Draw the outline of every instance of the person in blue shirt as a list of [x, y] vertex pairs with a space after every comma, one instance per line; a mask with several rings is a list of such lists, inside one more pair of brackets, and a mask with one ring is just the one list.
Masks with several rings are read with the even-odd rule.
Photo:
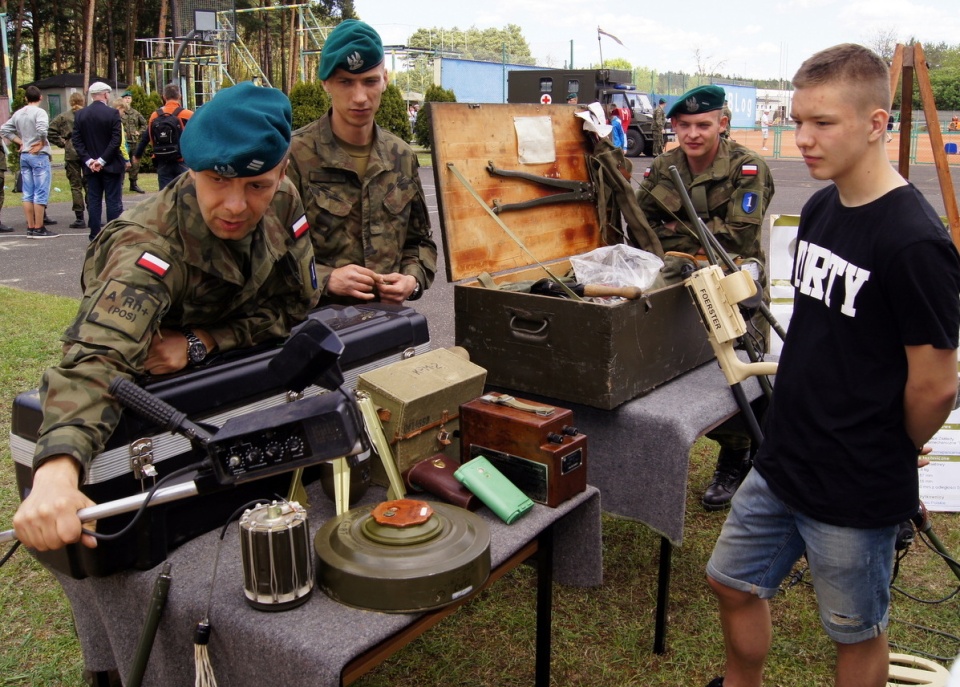
[[612, 126], [612, 140], [613, 144], [623, 150], [626, 156], [627, 146], [625, 133], [620, 119], [617, 113], [618, 111], [616, 105], [610, 104], [607, 109], [609, 121]]

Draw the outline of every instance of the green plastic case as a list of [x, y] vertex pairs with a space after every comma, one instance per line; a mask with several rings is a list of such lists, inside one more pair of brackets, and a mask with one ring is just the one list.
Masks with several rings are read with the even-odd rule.
[[490, 462], [486, 457], [480, 455], [464, 464], [454, 473], [457, 480], [472, 492], [499, 517], [508, 525], [514, 522], [533, 507], [533, 501], [529, 498], [496, 468]]

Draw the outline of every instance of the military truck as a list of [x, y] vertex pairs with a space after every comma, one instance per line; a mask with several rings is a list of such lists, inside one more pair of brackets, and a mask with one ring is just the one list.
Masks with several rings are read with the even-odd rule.
[[[512, 70], [508, 72], [507, 102], [512, 103], [564, 104], [568, 93], [577, 93], [580, 105], [598, 101], [604, 105], [612, 103], [620, 110], [619, 116], [624, 124], [627, 141], [627, 156], [652, 155], [653, 148], [652, 127], [654, 105], [648, 94], [637, 90], [630, 82], [631, 74], [628, 70], [602, 69], [581, 69], [577, 70], [544, 69], [540, 70]], [[669, 129], [665, 134], [665, 141], [669, 135]]]

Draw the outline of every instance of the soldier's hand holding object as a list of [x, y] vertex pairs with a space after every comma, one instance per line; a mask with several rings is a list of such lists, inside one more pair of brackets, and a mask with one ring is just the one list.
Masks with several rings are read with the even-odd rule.
[[381, 277], [370, 269], [357, 265], [351, 264], [332, 270], [327, 283], [327, 291], [332, 294], [356, 298], [367, 301], [375, 299]]
[[66, 544], [80, 541], [83, 545], [93, 548], [97, 543], [95, 538], [88, 534], [81, 534], [81, 522], [77, 514], [79, 510], [95, 505], [78, 487], [80, 470], [79, 463], [70, 455], [61, 455], [49, 459], [36, 469], [31, 490], [18, 509], [12, 521], [16, 535], [23, 545], [41, 551], [56, 549]]
[[379, 294], [381, 302], [401, 304], [411, 295], [417, 286], [417, 282], [416, 278], [410, 275], [404, 275], [397, 273], [393, 273], [385, 275], [380, 275], [377, 284], [377, 290]]

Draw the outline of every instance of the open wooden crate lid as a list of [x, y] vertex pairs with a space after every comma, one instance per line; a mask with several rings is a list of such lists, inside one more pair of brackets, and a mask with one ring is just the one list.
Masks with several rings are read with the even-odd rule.
[[[448, 281], [455, 282], [476, 277], [483, 272], [494, 274], [535, 264], [531, 259], [489, 214], [448, 166], [453, 165], [488, 206], [516, 203], [568, 191], [522, 179], [491, 175], [487, 168], [491, 162], [496, 169], [516, 171], [567, 181], [589, 181], [586, 157], [590, 150], [582, 119], [574, 116], [578, 107], [565, 105], [429, 103], [433, 138], [433, 162]], [[596, 207], [593, 201], [556, 203], [500, 213], [499, 217], [539, 261], [546, 263], [590, 251], [599, 245], [600, 237]], [[517, 119], [540, 118], [541, 129], [551, 127], [556, 159], [550, 163], [522, 164], [518, 148]]]

